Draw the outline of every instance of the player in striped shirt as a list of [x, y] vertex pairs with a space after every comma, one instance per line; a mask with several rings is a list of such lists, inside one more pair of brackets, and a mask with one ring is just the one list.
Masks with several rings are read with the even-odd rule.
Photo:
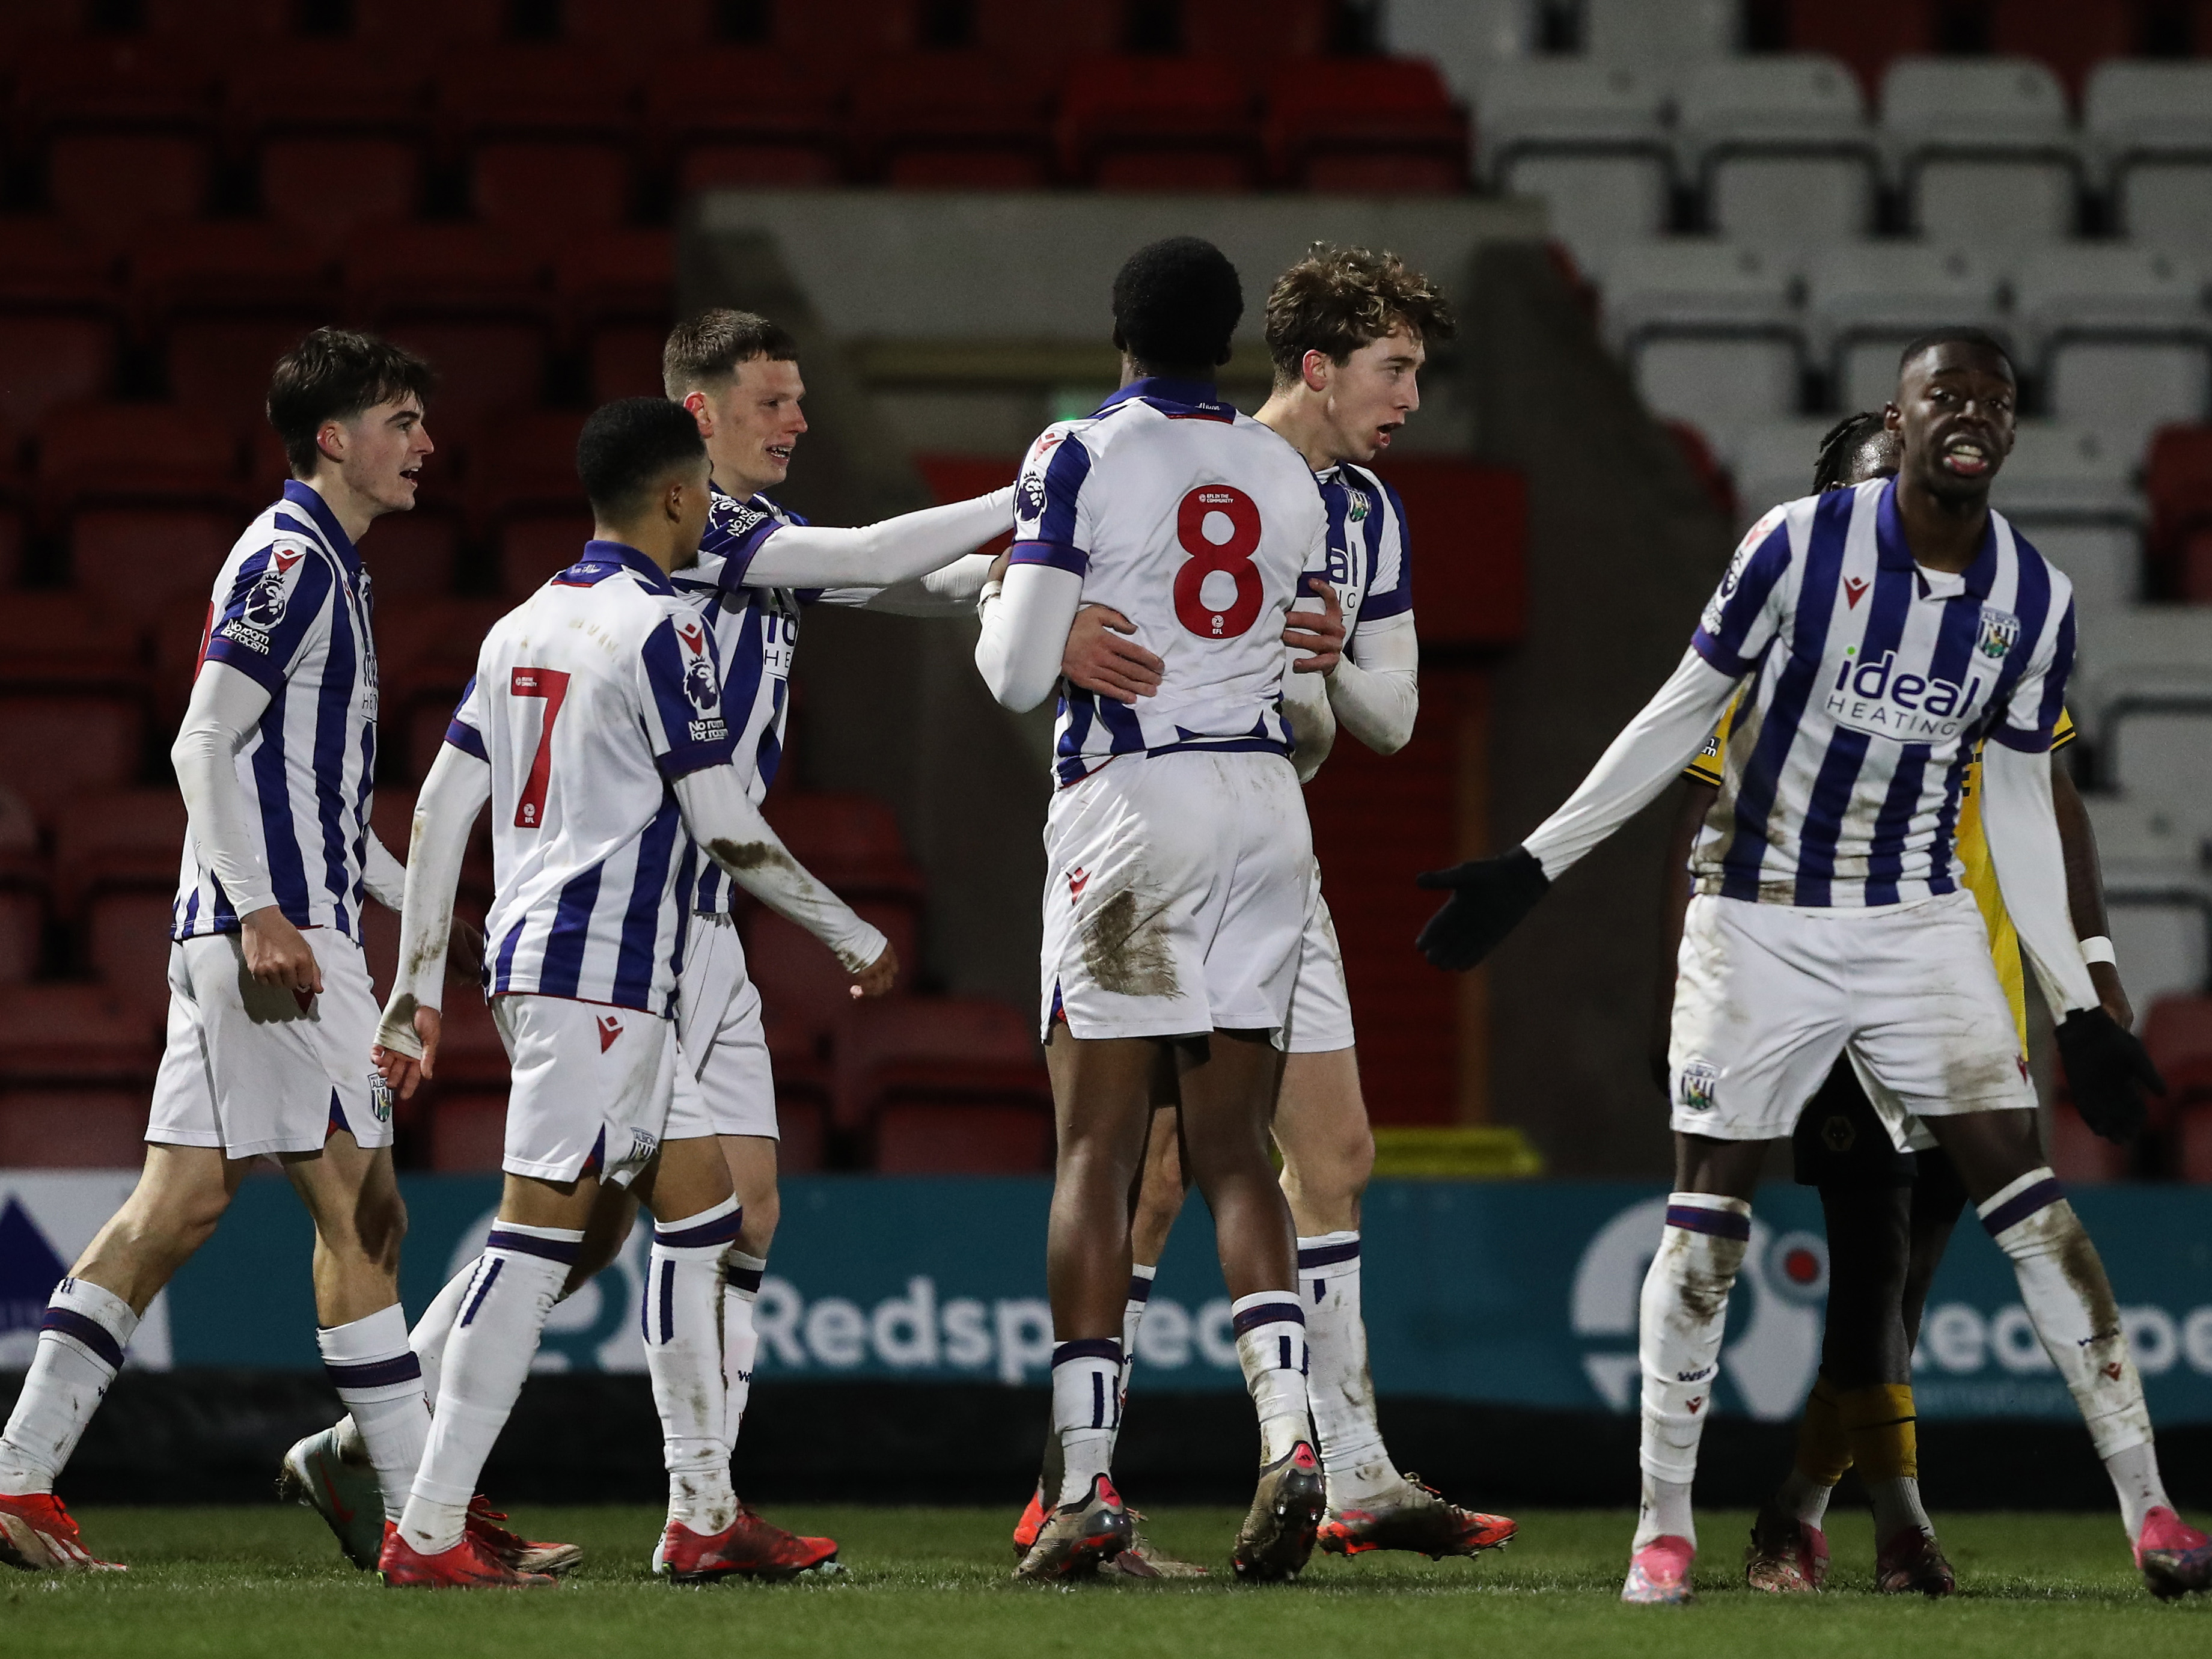
[[[1775, 1594], [1818, 1590], [1826, 1578], [1829, 1552], [1821, 1524], [1831, 1492], [1845, 1469], [1856, 1466], [1875, 1509], [1877, 1540], [1931, 1530], [1919, 1503], [1910, 1363], [1927, 1291], [1967, 1194], [1953, 1163], [1938, 1147], [1898, 1152], [1846, 1059], [1839, 1059], [1799, 1119], [1792, 1137], [1796, 1181], [1820, 1189], [1831, 1255], [1823, 1368], [1801, 1419], [1796, 1468], [1755, 1520], [1746, 1570], [1750, 1586]], [[2123, 1025], [2133, 1018], [2111, 956], [2094, 834], [2068, 772], [2054, 763], [2051, 783], [2069, 885], [2069, 906], [2103, 1004]], [[1962, 778], [1956, 842], [1963, 881], [1980, 910], [2021, 1050], [2028, 1047], [2023, 967], [2016, 935], [1996, 881], [1980, 821], [1979, 758]], [[1666, 1018], [1674, 1000], [1674, 962], [1687, 901], [1689, 852], [1722, 785], [1732, 709], [1689, 767], [1671, 855], [1670, 917], [1653, 1063], [1662, 1089], [1668, 1084]], [[1896, 473], [1897, 441], [1877, 412], [1846, 418], [1823, 441], [1814, 480], [1816, 495]], [[1948, 1595], [1955, 1581], [1939, 1548], [1890, 1552], [1899, 1570], [1877, 1573], [1878, 1589]], [[2052, 734], [2053, 756], [2075, 740], [2074, 723], [2063, 711]]]
[[671, 1509], [660, 1549], [672, 1577], [699, 1581], [744, 1570], [724, 1552], [738, 1534], [723, 1423], [721, 1260], [742, 1224], [726, 1165], [703, 1110], [680, 1109], [674, 1018], [696, 842], [758, 897], [830, 945], [866, 995], [888, 990], [897, 965], [882, 936], [796, 866], [757, 812], [730, 759], [734, 747], [712, 634], [669, 585], [668, 571], [696, 556], [709, 501], [706, 448], [689, 413], [661, 399], [629, 399], [595, 410], [579, 441], [578, 465], [599, 529], [583, 557], [495, 626], [418, 804], [398, 976], [378, 1035], [378, 1063], [403, 1094], [434, 1065], [443, 936], [471, 823], [488, 798], [493, 805], [495, 896], [486, 928], [485, 981], [513, 1066], [501, 1214], [473, 1270], [441, 1363], [434, 1424], [403, 1516], [387, 1528], [380, 1565], [388, 1585], [550, 1584], [486, 1554], [465, 1529], [472, 1484], [526, 1375], [547, 1313], [569, 1281], [603, 1184], [632, 1184], [655, 1212], [654, 1294], [647, 1300], [647, 1347], [671, 1474]]
[[380, 515], [412, 508], [418, 471], [434, 449], [423, 423], [432, 373], [419, 358], [368, 336], [324, 328], [276, 364], [267, 404], [294, 476], [236, 543], [216, 576], [191, 697], [172, 757], [191, 818], [171, 933], [169, 1036], [154, 1091], [145, 1165], [136, 1189], [53, 1291], [35, 1356], [0, 1445], [0, 1559], [24, 1567], [99, 1569], [52, 1490], [155, 1295], [212, 1232], [251, 1162], [276, 1158], [315, 1221], [317, 1338], [331, 1381], [357, 1416], [381, 1490], [399, 1498], [428, 1431], [422, 1376], [407, 1345], [396, 1276], [405, 1214], [391, 1169], [391, 1100], [368, 1062], [375, 1008], [360, 939], [365, 903], [398, 904], [403, 872], [369, 828], [379, 713], [369, 577], [356, 545]]
[[[1313, 776], [1341, 728], [1378, 753], [1394, 753], [1410, 739], [1418, 706], [1418, 655], [1403, 503], [1370, 467], [1419, 405], [1418, 379], [1429, 341], [1450, 337], [1453, 319], [1436, 287], [1391, 255], [1319, 246], [1278, 277], [1267, 300], [1265, 334], [1275, 367], [1275, 388], [1255, 417], [1297, 447], [1315, 475], [1328, 514], [1327, 559], [1307, 579], [1328, 589], [1351, 623], [1347, 651], [1322, 674], [1328, 696], [1297, 717], [1300, 776]], [[1271, 1130], [1283, 1161], [1282, 1185], [1293, 1214], [1310, 1358], [1309, 1394], [1328, 1493], [1318, 1542], [1333, 1553], [1400, 1547], [1435, 1555], [1472, 1554], [1510, 1539], [1513, 1522], [1456, 1507], [1399, 1472], [1385, 1448], [1376, 1416], [1360, 1310], [1360, 1200], [1372, 1166], [1372, 1139], [1359, 1079], [1345, 970], [1325, 900], [1318, 896], [1305, 931], [1285, 1042], [1285, 1069]], [[1133, 1231], [1133, 1269], [1123, 1330], [1125, 1389], [1156, 1267], [1185, 1198], [1172, 1106], [1158, 1112]], [[1077, 629], [1116, 641], [1130, 701], [1158, 684], [1158, 659], [1125, 639], [1127, 621], [1090, 608]], [[1050, 1466], [1015, 1536], [1024, 1549], [1042, 1522], [1045, 1489], [1059, 1486]], [[1323, 658], [1298, 662], [1301, 672], [1322, 669]]]
[[1059, 682], [1072, 623], [1085, 600], [1112, 605], [1163, 663], [1158, 695], [1131, 705], [1073, 692], [1060, 698], [1048, 828], [1040, 1009], [1058, 1108], [1059, 1152], [1048, 1261], [1054, 1321], [1054, 1414], [1065, 1469], [1060, 1502], [1017, 1571], [1042, 1580], [1091, 1571], [1127, 1547], [1132, 1524], [1107, 1472], [1120, 1396], [1121, 1336], [1129, 1269], [1128, 1194], [1142, 1164], [1155, 1070], [1171, 1066], [1179, 1082], [1183, 1151], [1213, 1215], [1243, 1366], [1261, 1425], [1259, 1487], [1231, 1558], [1242, 1578], [1293, 1577], [1310, 1555], [1324, 1492], [1310, 1439], [1293, 1225], [1264, 1149], [1303, 929], [1312, 902], [1310, 842], [1291, 764], [1282, 629], [1302, 577], [1325, 548], [1325, 518], [1310, 476], [1289, 445], [1218, 399], [1212, 382], [1243, 306], [1235, 269], [1210, 243], [1182, 236], [1140, 248], [1115, 276], [1112, 301], [1125, 384], [1093, 416], [1052, 426], [1032, 445], [1018, 487], [1016, 539], [1001, 598], [986, 587], [976, 665], [997, 699], [1015, 710], [1036, 706]]
[[[2212, 1577], [2212, 1546], [2176, 1516], [2160, 1483], [2143, 1395], [2102, 1265], [2038, 1147], [2033, 1093], [1973, 897], [1960, 887], [1956, 848], [1961, 783], [1978, 747], [1984, 832], [2019, 939], [2059, 1021], [2057, 1038], [2078, 1107], [2094, 1128], [2123, 1138], [2142, 1124], [2143, 1087], [2163, 1088], [2139, 1044], [2103, 1005], [2071, 923], [2047, 758], [2075, 647], [2071, 584], [1988, 506], [1988, 489], [2013, 441], [2014, 376], [2002, 348], [1978, 331], [1950, 329], [1908, 345], [1886, 422], [1901, 438], [1899, 475], [1790, 503], [1764, 518], [1738, 550], [1680, 668], [1565, 805], [1513, 853], [1421, 878], [1452, 895], [1421, 935], [1431, 962], [1461, 969], [1481, 960], [1566, 868], [1661, 792], [1747, 681], [1726, 751], [1722, 791], [1698, 838], [1676, 996], [1669, 1067], [1678, 1177], [1642, 1302], [1644, 1504], [1624, 1600], [1689, 1600], [1692, 1474], [1765, 1142], [1788, 1133], [1839, 1053], [1848, 1051], [1898, 1149], [1935, 1141], [1953, 1158], [1986, 1229], [2013, 1262], [2023, 1303], [2112, 1476], [2137, 1565], [2159, 1595], [2202, 1589]], [[1900, 1550], [1924, 1553], [1933, 1541], [1914, 1529]]]

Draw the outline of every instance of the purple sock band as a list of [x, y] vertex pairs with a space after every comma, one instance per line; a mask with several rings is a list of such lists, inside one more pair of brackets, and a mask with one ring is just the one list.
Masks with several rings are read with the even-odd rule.
[[580, 1241], [550, 1240], [494, 1227], [488, 1235], [486, 1249], [530, 1255], [566, 1265], [574, 1265], [580, 1253]]
[[421, 1378], [422, 1371], [418, 1357], [410, 1350], [398, 1356], [379, 1361], [355, 1364], [325, 1361], [325, 1370], [332, 1386], [339, 1390], [381, 1388]]
[[119, 1371], [125, 1362], [124, 1350], [111, 1333], [96, 1321], [72, 1309], [49, 1306], [41, 1319], [40, 1329], [71, 1338], [83, 1345], [112, 1370]]
[[1294, 1300], [1255, 1305], [1234, 1316], [1232, 1322], [1234, 1334], [1240, 1336], [1258, 1327], [1276, 1323], [1290, 1323], [1303, 1327], [1305, 1322], [1303, 1308]]
[[1717, 1211], [1696, 1206], [1668, 1205], [1665, 1218], [1665, 1225], [1745, 1243], [1750, 1237], [1750, 1219], [1747, 1215], [1731, 1211]]
[[656, 1226], [653, 1236], [654, 1245], [668, 1249], [690, 1249], [726, 1244], [734, 1240], [741, 1230], [743, 1216], [741, 1208], [734, 1208], [727, 1213], [698, 1225], [673, 1231], [664, 1231]]
[[1359, 1259], [1361, 1249], [1359, 1241], [1355, 1239], [1348, 1242], [1308, 1249], [1297, 1250], [1297, 1265], [1301, 1271]]
[[1100, 1359], [1119, 1364], [1122, 1358], [1121, 1345], [1117, 1339], [1104, 1338], [1072, 1340], [1058, 1344], [1054, 1350], [1051, 1364], [1055, 1369], [1062, 1364], [1079, 1359]]
[[2053, 1176], [2037, 1182], [2008, 1200], [1983, 1218], [1983, 1224], [1993, 1238], [2029, 1216], [2065, 1197], [2062, 1184]]

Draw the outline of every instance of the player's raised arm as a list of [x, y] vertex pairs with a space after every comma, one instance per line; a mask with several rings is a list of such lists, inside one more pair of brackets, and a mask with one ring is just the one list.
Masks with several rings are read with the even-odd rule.
[[821, 940], [854, 978], [854, 995], [878, 996], [890, 990], [898, 966], [888, 939], [798, 862], [760, 813], [733, 768], [721, 764], [690, 772], [673, 780], [672, 786], [687, 833], [730, 874], [734, 882], [772, 909]]
[[732, 548], [718, 578], [724, 587], [887, 588], [927, 574], [968, 555], [1012, 526], [1013, 492], [1010, 486], [966, 501], [926, 508], [864, 526], [848, 528], [764, 520], [755, 533]]
[[417, 798], [404, 879], [399, 951], [392, 989], [377, 1033], [371, 1059], [389, 1085], [404, 1098], [410, 1096], [421, 1079], [434, 1074], [456, 890], [471, 827], [491, 793], [491, 777], [479, 728], [467, 718], [475, 699], [472, 682]]

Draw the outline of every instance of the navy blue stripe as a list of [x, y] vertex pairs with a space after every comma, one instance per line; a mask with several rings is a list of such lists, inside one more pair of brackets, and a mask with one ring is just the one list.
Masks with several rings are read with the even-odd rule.
[[596, 863], [563, 886], [554, 920], [544, 939], [537, 986], [539, 994], [573, 996], [577, 993], [584, 957], [590, 942], [590, 922], [597, 904], [604, 866]]
[[49, 1307], [42, 1316], [40, 1329], [70, 1338], [91, 1350], [95, 1356], [112, 1370], [119, 1371], [125, 1362], [125, 1352], [112, 1333], [93, 1318], [68, 1307]]
[[1045, 467], [1043, 477], [1046, 503], [1034, 540], [1073, 550], [1079, 497], [1091, 465], [1091, 457], [1081, 440], [1071, 435], [1062, 440]]
[[1233, 1333], [1239, 1336], [1261, 1326], [1276, 1323], [1292, 1323], [1304, 1327], [1304, 1318], [1303, 1309], [1294, 1298], [1289, 1301], [1259, 1304], [1236, 1314], [1232, 1320]]
[[449, 724], [445, 735], [445, 741], [482, 761], [489, 762], [488, 751], [482, 736], [472, 727], [456, 717]]
[[492, 987], [495, 990], [504, 990], [510, 987], [514, 964], [526, 926], [526, 921], [519, 920], [510, 929], [501, 943], [495, 960]]
[[1055, 1368], [1064, 1363], [1086, 1358], [1107, 1360], [1118, 1365], [1122, 1358], [1121, 1346], [1117, 1339], [1103, 1338], [1078, 1340], [1058, 1343], [1053, 1352], [1051, 1364]]
[[774, 683], [770, 713], [762, 730], [756, 757], [756, 775], [763, 793], [773, 785], [784, 752], [782, 737], [788, 698], [787, 681], [779, 678]]
[[665, 793], [660, 808], [639, 838], [631, 893], [623, 924], [611, 999], [620, 1006], [644, 1007], [650, 997], [660, 923], [672, 895], [676, 848], [681, 831], [680, 813], [672, 793]]
[[737, 1237], [742, 1227], [743, 1213], [741, 1207], [734, 1207], [726, 1213], [695, 1226], [669, 1232], [656, 1226], [653, 1235], [654, 1245], [668, 1249], [692, 1249], [727, 1243]]
[[[1826, 907], [1832, 902], [1838, 847], [1872, 739], [1867, 732], [1836, 725], [1819, 766], [1802, 827], [1795, 898], [1799, 905]], [[1886, 684], [1899, 672], [1897, 657], [1911, 611], [1917, 572], [1909, 562], [1900, 567], [1878, 557], [1863, 630], [1855, 652], [1846, 647], [1844, 685], [1820, 687], [1823, 697], [1853, 696], [1857, 676], [1872, 666]], [[1821, 590], [1832, 611], [1832, 595], [1825, 585]]]
[[1109, 752], [1115, 754], [1144, 752], [1146, 747], [1141, 720], [1134, 708], [1109, 697], [1096, 701], [1095, 707], [1099, 722], [1110, 736]]
[[1995, 1237], [2032, 1214], [2064, 1199], [2065, 1194], [2060, 1182], [2054, 1177], [2049, 1177], [2029, 1187], [1982, 1218], [1986, 1231]]
[[580, 1254], [580, 1241], [551, 1240], [495, 1226], [489, 1231], [486, 1249], [505, 1250], [512, 1254], [530, 1255], [571, 1266]]
[[1746, 1214], [1732, 1211], [1719, 1211], [1697, 1206], [1669, 1204], [1665, 1213], [1665, 1225], [1737, 1241], [1747, 1241], [1750, 1235], [1750, 1218]]
[[419, 1358], [410, 1350], [383, 1360], [355, 1364], [325, 1361], [325, 1370], [333, 1387], [340, 1391], [386, 1387], [422, 1378]]
[[1147, 1303], [1155, 1282], [1152, 1277], [1132, 1273], [1125, 1300], [1141, 1304]]
[[663, 1261], [658, 1301], [661, 1330], [660, 1343], [665, 1346], [673, 1340], [673, 1318], [674, 1261]]
[[1297, 1267], [1303, 1270], [1358, 1259], [1361, 1249], [1360, 1241], [1356, 1238], [1351, 1241], [1330, 1245], [1298, 1249], [1297, 1254]]
[[1065, 571], [1083, 577], [1088, 573], [1089, 554], [1073, 547], [1034, 541], [1015, 543], [1009, 550], [1009, 565], [1040, 565]]
[[504, 1264], [504, 1258], [492, 1258], [486, 1263], [480, 1258], [480, 1277], [474, 1294], [471, 1298], [459, 1322], [463, 1328], [470, 1326], [496, 1279]]
[[1094, 694], [1086, 690], [1071, 685], [1065, 688], [1060, 703], [1060, 712], [1065, 724], [1056, 749], [1060, 758], [1055, 770], [1062, 786], [1076, 783], [1087, 775], [1090, 769], [1083, 752], [1097, 705]]
[[348, 731], [355, 703], [358, 665], [351, 611], [343, 594], [334, 590], [331, 603], [331, 618], [317, 701], [313, 763], [318, 814], [322, 836], [325, 881], [334, 901], [333, 927], [350, 936], [353, 931], [348, 908], [339, 896], [349, 892], [343, 797], [340, 787], [346, 757]]
[[261, 739], [252, 763], [264, 846], [264, 856], [275, 901], [283, 914], [298, 927], [313, 922], [302, 851], [296, 836], [290, 802], [285, 742], [285, 720], [291, 687], [288, 680], [274, 696], [259, 725]]
[[[1693, 635], [1692, 646], [1723, 673], [1740, 676], [1749, 672], [1759, 653], [1747, 658], [1741, 653], [1750, 632], [1774, 588], [1787, 572], [1792, 557], [1787, 519], [1780, 520], [1747, 560], [1733, 591], [1723, 602], [1718, 630], [1709, 631], [1701, 624]], [[1811, 591], [1809, 579], [1801, 592]]]

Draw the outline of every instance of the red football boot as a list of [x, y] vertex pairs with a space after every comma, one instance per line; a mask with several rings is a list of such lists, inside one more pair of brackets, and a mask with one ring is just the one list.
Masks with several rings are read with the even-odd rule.
[[420, 1554], [400, 1534], [397, 1523], [387, 1522], [378, 1565], [386, 1588], [450, 1588], [468, 1589], [555, 1587], [558, 1581], [548, 1574], [517, 1571], [485, 1552], [471, 1534], [465, 1532], [459, 1543], [433, 1555]]
[[1509, 1544], [1518, 1528], [1513, 1518], [1472, 1510], [1447, 1502], [1437, 1492], [1408, 1473], [1401, 1494], [1365, 1505], [1328, 1512], [1319, 1529], [1318, 1542], [1323, 1552], [1346, 1556], [1377, 1550], [1404, 1550], [1440, 1559], [1449, 1556], [1470, 1556]]
[[48, 1494], [0, 1495], [0, 1563], [24, 1570], [126, 1571], [125, 1565], [106, 1561], [91, 1555], [82, 1546], [77, 1525], [58, 1498]]
[[487, 1498], [479, 1493], [471, 1500], [465, 1522], [467, 1534], [488, 1556], [518, 1572], [562, 1576], [580, 1564], [583, 1557], [582, 1548], [575, 1544], [529, 1540], [496, 1523], [507, 1520], [507, 1514], [491, 1510]]
[[2150, 1510], [2133, 1550], [2136, 1565], [2151, 1592], [2162, 1600], [2212, 1589], [2212, 1541], [2201, 1531], [2183, 1522], [2172, 1510], [2162, 1506]]
[[667, 1523], [656, 1559], [655, 1569], [678, 1583], [711, 1582], [731, 1575], [775, 1583], [834, 1565], [840, 1547], [833, 1539], [798, 1535], [769, 1523], [741, 1502], [732, 1525], [716, 1534], [700, 1534], [678, 1521]]
[[1042, 1486], [1041, 1483], [1033, 1492], [1016, 1525], [1012, 1535], [1012, 1547], [1018, 1557], [1025, 1557], [1050, 1516], [1053, 1506], [1046, 1503]]
[[1955, 1575], [1933, 1534], [1910, 1526], [1878, 1547], [1875, 1589], [1883, 1594], [1922, 1594], [1935, 1599], [1949, 1596], [1956, 1592]]

